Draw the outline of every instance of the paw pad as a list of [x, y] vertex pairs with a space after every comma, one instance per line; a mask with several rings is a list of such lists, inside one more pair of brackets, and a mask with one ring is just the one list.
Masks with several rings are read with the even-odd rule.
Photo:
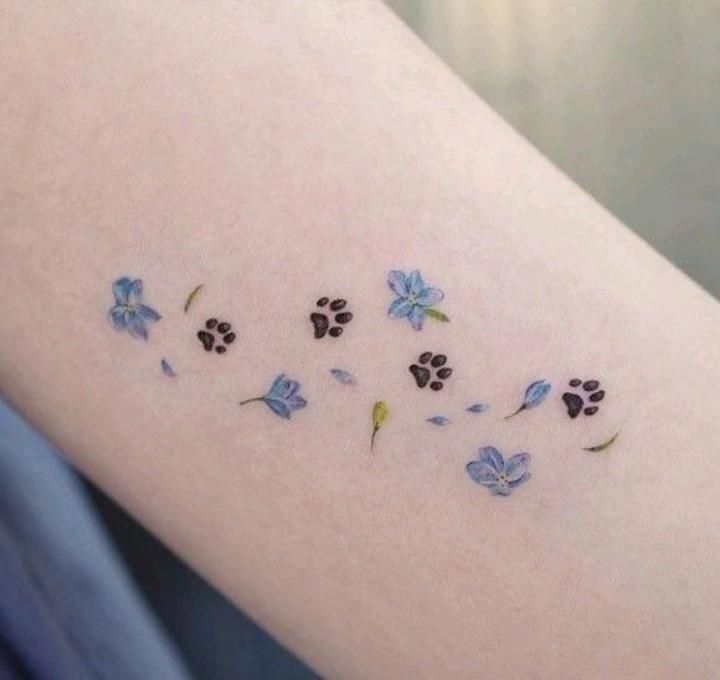
[[198, 331], [197, 336], [205, 350], [209, 352], [213, 350], [218, 354], [224, 354], [227, 350], [227, 346], [233, 343], [236, 338], [230, 323], [223, 321], [219, 321], [215, 318], [210, 318], [205, 323], [205, 329]]
[[[576, 391], [572, 392], [566, 392], [561, 396], [566, 406], [569, 417], [574, 419], [581, 413], [587, 416], [594, 416], [599, 410], [599, 403], [605, 398], [605, 391], [601, 389], [599, 381], [593, 379], [584, 381], [577, 378], [570, 380], [568, 385]], [[580, 387], [587, 394], [578, 393]], [[585, 398], [591, 404], [586, 406]]]
[[310, 320], [313, 325], [314, 331], [314, 337], [318, 339], [322, 338], [326, 335], [336, 338], [343, 334], [344, 326], [352, 320], [353, 316], [351, 312], [346, 310], [347, 305], [347, 301], [341, 298], [334, 299], [331, 301], [329, 297], [323, 297], [317, 300], [316, 305], [321, 311], [327, 308], [327, 313], [324, 311], [313, 312], [310, 316]]
[[446, 366], [447, 358], [445, 354], [434, 354], [431, 352], [424, 352], [418, 358], [418, 363], [410, 365], [409, 370], [413, 376], [418, 387], [422, 389], [429, 384], [431, 390], [436, 391], [442, 390], [444, 386], [444, 381], [448, 379], [453, 373], [453, 369]]

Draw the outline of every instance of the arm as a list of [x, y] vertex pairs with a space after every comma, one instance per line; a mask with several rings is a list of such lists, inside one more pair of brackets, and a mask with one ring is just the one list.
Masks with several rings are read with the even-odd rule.
[[[51, 6], [4, 1], [2, 139], [0, 384], [5, 394], [87, 474], [236, 602], [325, 675], [360, 677], [707, 677], [720, 661], [717, 562], [720, 463], [714, 449], [720, 433], [718, 314], [716, 303], [629, 232], [536, 153], [443, 68], [382, 6], [368, 3], [140, 3]], [[416, 270], [445, 294], [438, 308], [450, 322], [426, 318], [422, 331], [386, 312], [398, 293], [387, 286], [388, 272]], [[465, 467], [490, 445], [509, 456], [528, 451], [530, 479], [505, 498], [471, 479]], [[340, 337], [315, 338], [309, 316], [323, 296], [346, 299], [353, 317]], [[163, 316], [146, 318], [147, 342], [134, 316], [107, 321], [111, 306], [138, 303], [123, 283], [116, 301], [110, 285], [124, 276], [144, 281], [144, 302]], [[562, 398], [573, 378], [598, 380], [606, 393], [597, 413], [570, 418]], [[261, 395], [280, 372], [300, 381], [306, 404], [283, 419], [283, 405], [241, 401]], [[445, 355], [453, 372], [440, 389], [419, 388], [409, 368], [427, 351]], [[230, 322], [236, 337], [224, 354], [205, 350], [197, 336], [210, 318]], [[505, 420], [521, 404], [526, 385], [543, 377], [554, 387], [542, 403]], [[371, 409], [380, 400], [391, 410], [370, 451]], [[358, 385], [342, 385], [328, 373], [333, 367], [352, 371]], [[621, 436], [604, 452], [583, 451], [619, 431]], [[475, 401], [491, 404], [484, 414], [463, 410]], [[445, 428], [425, 421], [438, 414], [454, 420]], [[204, 287], [184, 313], [188, 293], [201, 283]], [[172, 365], [176, 378], [161, 373], [161, 357]]]

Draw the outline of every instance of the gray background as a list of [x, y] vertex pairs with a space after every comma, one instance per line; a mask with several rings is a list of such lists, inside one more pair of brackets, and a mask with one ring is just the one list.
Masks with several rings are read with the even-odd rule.
[[720, 297], [720, 86], [720, 0], [387, 0], [387, 4], [455, 71], [500, 114], [589, 193], [716, 296]]

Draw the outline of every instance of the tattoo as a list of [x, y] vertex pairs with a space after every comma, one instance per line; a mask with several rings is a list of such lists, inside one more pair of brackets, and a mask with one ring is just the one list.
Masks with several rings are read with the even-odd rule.
[[388, 315], [394, 318], [407, 318], [412, 327], [418, 331], [422, 329], [426, 317], [440, 321], [449, 321], [448, 316], [433, 307], [443, 300], [445, 294], [438, 288], [426, 287], [422, 276], [418, 270], [413, 271], [408, 274], [396, 270], [390, 272], [387, 281], [390, 288], [397, 297], [388, 308]]
[[448, 417], [441, 415], [437, 415], [426, 419], [428, 423], [438, 426], [443, 427], [449, 425], [452, 421]]
[[315, 312], [310, 315], [310, 320], [314, 329], [314, 337], [319, 340], [327, 335], [335, 338], [340, 337], [344, 330], [344, 326], [350, 322], [353, 318], [352, 312], [346, 310], [347, 305], [347, 301], [341, 298], [333, 299], [331, 302], [329, 297], [323, 297], [317, 300], [316, 305], [320, 310], [327, 307], [329, 313], [319, 312]]
[[347, 371], [340, 369], [334, 368], [329, 370], [331, 374], [339, 383], [346, 385], [357, 385], [357, 381], [354, 375]]
[[383, 401], [376, 401], [371, 412], [372, 428], [372, 432], [370, 444], [371, 451], [374, 450], [375, 439], [378, 432], [384, 424], [389, 415], [389, 406]]
[[506, 461], [498, 450], [493, 447], [484, 447], [479, 449], [477, 459], [466, 464], [466, 471], [472, 481], [487, 488], [494, 495], [508, 496], [519, 486], [531, 478], [529, 471], [531, 457], [529, 453], [519, 453], [512, 456]]
[[187, 298], [184, 307], [184, 311], [186, 314], [193, 303], [194, 303], [205, 284], [200, 284], [193, 289]]
[[148, 324], [159, 321], [161, 317], [159, 313], [143, 303], [143, 283], [141, 279], [132, 280], [128, 277], [120, 277], [111, 285], [115, 303], [108, 313], [108, 317], [114, 328], [118, 331], [128, 331], [131, 337], [148, 340]]
[[601, 444], [589, 447], [583, 449], [584, 451], [593, 452], [601, 452], [607, 449], [614, 444], [620, 435], [620, 431], [618, 431], [608, 440]]
[[476, 414], [482, 413], [488, 410], [489, 406], [483, 403], [476, 403], [466, 408], [466, 411]]
[[219, 321], [215, 318], [210, 318], [205, 323], [205, 330], [198, 331], [197, 336], [206, 351], [209, 352], [214, 349], [217, 354], [222, 354], [227, 351], [227, 347], [235, 341], [236, 336], [232, 329], [231, 324], [224, 321]]
[[169, 377], [176, 377], [176, 374], [173, 368], [167, 360], [164, 357], [161, 361], [161, 368], [164, 374]]
[[302, 396], [300, 392], [301, 386], [299, 382], [294, 380], [288, 379], [284, 374], [280, 374], [275, 379], [266, 394], [262, 396], [250, 398], [239, 402], [241, 406], [253, 402], [264, 402], [277, 416], [290, 420], [292, 412], [303, 408], [308, 404]]
[[448, 379], [453, 373], [453, 369], [445, 366], [447, 360], [447, 356], [443, 354], [434, 354], [428, 351], [421, 354], [418, 358], [418, 363], [409, 366], [409, 370], [413, 376], [418, 387], [422, 389], [429, 384], [431, 390], [436, 391], [442, 390], [444, 386], [444, 381]]
[[[566, 392], [561, 396], [567, 408], [568, 416], [574, 419], [582, 412], [587, 416], [593, 416], [600, 410], [597, 404], [603, 400], [605, 396], [605, 391], [600, 389], [600, 383], [596, 379], [584, 381], [574, 377], [569, 383], [570, 388], [576, 388], [576, 392]], [[585, 407], [585, 401], [582, 395], [577, 393], [581, 384], [583, 390], [588, 393], [587, 398], [592, 405]]]
[[516, 415], [525, 410], [533, 408], [537, 406], [543, 402], [551, 390], [551, 385], [547, 380], [541, 379], [530, 384], [526, 390], [522, 405], [514, 412], [506, 417], [506, 420]]

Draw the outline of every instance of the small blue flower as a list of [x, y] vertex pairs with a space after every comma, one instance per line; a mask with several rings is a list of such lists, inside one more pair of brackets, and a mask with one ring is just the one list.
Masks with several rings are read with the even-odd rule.
[[493, 447], [484, 447], [479, 450], [479, 459], [469, 462], [466, 466], [467, 475], [477, 484], [487, 487], [492, 494], [496, 495], [509, 496], [515, 488], [527, 481], [531, 476], [528, 470], [531, 458], [530, 453], [519, 453], [512, 456], [506, 461], [498, 450]]
[[354, 375], [342, 369], [333, 368], [329, 370], [331, 374], [339, 383], [346, 385], [356, 385], [357, 381]]
[[108, 317], [114, 328], [119, 331], [127, 330], [132, 337], [147, 340], [148, 336], [147, 324], [161, 320], [160, 314], [150, 307], [142, 303], [143, 284], [141, 279], [132, 280], [127, 277], [122, 277], [113, 282], [112, 289], [116, 304], [109, 310]]
[[425, 320], [426, 314], [434, 315], [443, 320], [448, 320], [443, 314], [431, 308], [444, 298], [444, 292], [438, 288], [426, 287], [423, 279], [419, 271], [415, 270], [407, 275], [400, 271], [391, 271], [388, 277], [388, 284], [392, 291], [398, 296], [389, 307], [388, 314], [395, 318], [407, 318], [415, 330], [421, 330]]
[[509, 419], [521, 412], [528, 409], [534, 408], [542, 403], [550, 392], [552, 386], [547, 380], [541, 379], [530, 384], [526, 390], [523, 402], [519, 409], [504, 418]]
[[276, 377], [269, 390], [264, 396], [251, 398], [240, 402], [240, 406], [251, 402], [262, 401], [277, 415], [286, 419], [290, 419], [293, 411], [303, 408], [307, 405], [306, 400], [300, 395], [300, 382], [288, 379], [283, 373]]

